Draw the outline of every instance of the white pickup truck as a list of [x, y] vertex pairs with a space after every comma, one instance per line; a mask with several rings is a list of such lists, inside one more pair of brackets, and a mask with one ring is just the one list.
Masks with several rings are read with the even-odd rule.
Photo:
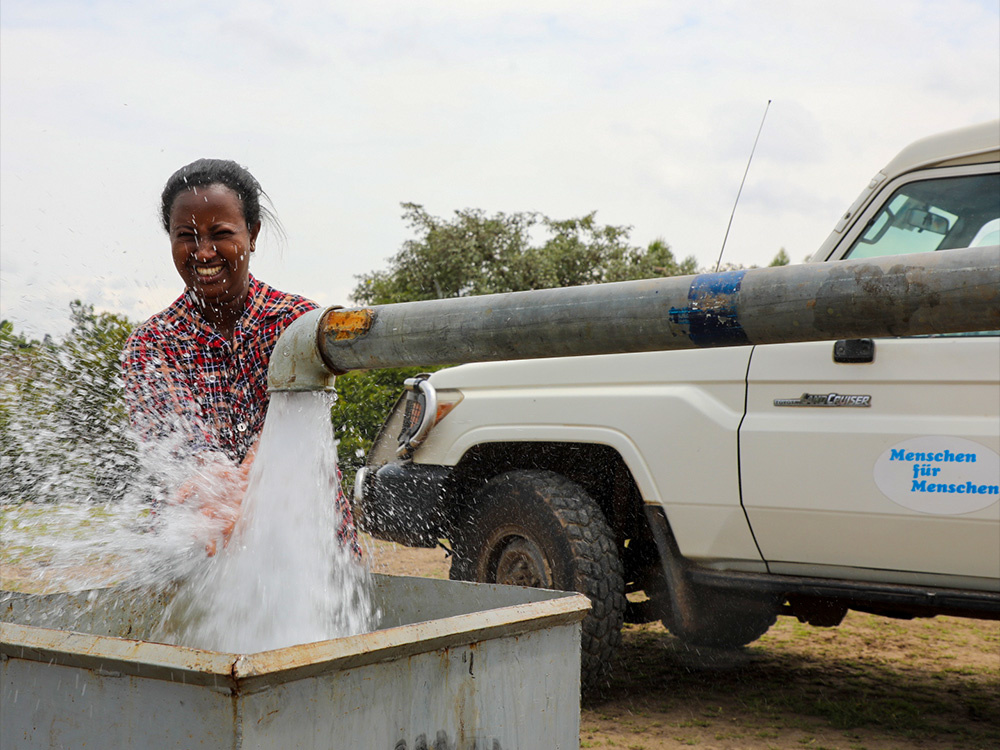
[[[586, 688], [598, 683], [620, 638], [622, 622], [660, 619], [678, 638], [700, 647], [736, 647], [758, 638], [783, 614], [820, 626], [838, 625], [848, 609], [904, 618], [947, 614], [998, 619], [1000, 611], [1000, 335], [993, 333], [831, 341], [465, 365], [411, 380], [372, 449], [354, 487], [361, 525], [375, 536], [413, 546], [452, 545], [451, 578], [576, 590], [589, 596], [594, 606], [583, 627], [583, 680]], [[809, 262], [1000, 245], [1000, 123], [993, 122], [929, 137], [906, 148], [872, 179]]]

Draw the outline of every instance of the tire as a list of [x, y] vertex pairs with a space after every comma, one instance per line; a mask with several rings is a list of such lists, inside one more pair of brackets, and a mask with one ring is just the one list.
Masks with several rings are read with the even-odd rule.
[[580, 592], [589, 598], [593, 607], [582, 622], [581, 653], [581, 684], [585, 692], [605, 681], [614, 652], [620, 643], [625, 605], [623, 570], [613, 534], [599, 506], [581, 486], [551, 471], [519, 470], [497, 475], [479, 490], [465, 514], [455, 522], [452, 537], [454, 555], [449, 577], [454, 580], [508, 584]]

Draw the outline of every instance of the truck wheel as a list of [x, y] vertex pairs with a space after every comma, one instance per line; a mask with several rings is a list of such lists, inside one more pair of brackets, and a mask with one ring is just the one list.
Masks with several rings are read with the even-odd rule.
[[525, 586], [581, 592], [591, 600], [592, 608], [582, 623], [582, 686], [585, 691], [600, 683], [609, 669], [612, 656], [620, 642], [625, 604], [623, 570], [613, 535], [599, 506], [581, 486], [553, 472], [537, 470], [517, 470], [498, 475], [482, 487], [452, 533], [453, 555], [450, 579]]

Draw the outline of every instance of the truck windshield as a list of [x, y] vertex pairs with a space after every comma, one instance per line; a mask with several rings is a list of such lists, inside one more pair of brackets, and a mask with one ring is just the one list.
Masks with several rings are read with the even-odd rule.
[[983, 238], [993, 235], [987, 225], [995, 224], [1000, 216], [1000, 174], [995, 173], [924, 180], [908, 183], [895, 191], [871, 220], [845, 257], [860, 258], [926, 252], [985, 244]]

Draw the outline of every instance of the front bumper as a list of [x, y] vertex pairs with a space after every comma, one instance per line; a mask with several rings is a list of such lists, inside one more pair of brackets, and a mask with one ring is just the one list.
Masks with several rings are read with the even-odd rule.
[[445, 495], [452, 469], [444, 466], [415, 464], [408, 462], [390, 462], [376, 469], [370, 466], [362, 468], [357, 474], [354, 490], [354, 513], [360, 528], [376, 538], [414, 547], [435, 547], [446, 532]]

